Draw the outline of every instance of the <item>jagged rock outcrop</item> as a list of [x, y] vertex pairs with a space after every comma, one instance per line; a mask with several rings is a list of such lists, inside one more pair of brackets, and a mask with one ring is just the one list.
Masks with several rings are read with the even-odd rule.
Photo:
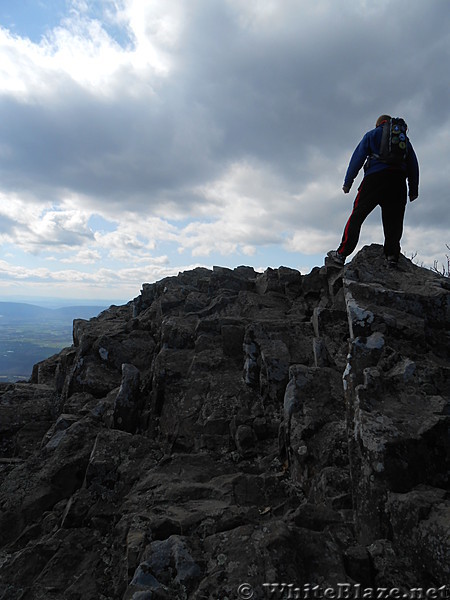
[[[450, 501], [449, 496], [449, 280], [402, 259], [397, 270], [387, 269], [378, 245], [364, 248], [344, 270], [331, 266], [317, 268], [307, 275], [282, 267], [257, 274], [251, 267], [198, 269], [152, 284], [144, 284], [140, 296], [123, 307], [112, 307], [91, 321], [74, 321], [74, 345], [35, 367], [30, 383], [0, 385], [0, 544], [0, 599], [62, 599], [71, 600], [252, 598], [297, 597], [294, 589], [308, 584], [334, 588], [345, 585], [438, 589], [449, 582]], [[286, 582], [291, 588], [264, 585]]]

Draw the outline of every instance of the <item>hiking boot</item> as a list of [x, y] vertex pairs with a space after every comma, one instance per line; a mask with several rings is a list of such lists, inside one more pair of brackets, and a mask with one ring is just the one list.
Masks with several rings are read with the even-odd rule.
[[337, 250], [332, 250], [327, 253], [327, 257], [335, 264], [340, 266], [344, 266], [345, 260], [345, 256], [344, 256], [336, 251]]
[[392, 255], [388, 255], [387, 257], [386, 255], [386, 259], [388, 266], [392, 266], [393, 267], [397, 266], [398, 262], [398, 258]]

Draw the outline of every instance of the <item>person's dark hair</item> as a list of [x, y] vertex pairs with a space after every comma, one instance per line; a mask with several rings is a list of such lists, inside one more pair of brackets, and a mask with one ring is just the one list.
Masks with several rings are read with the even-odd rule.
[[379, 116], [376, 122], [376, 127], [377, 127], [383, 123], [384, 121], [388, 121], [391, 119], [390, 115], [388, 115], [384, 114], [384, 115]]

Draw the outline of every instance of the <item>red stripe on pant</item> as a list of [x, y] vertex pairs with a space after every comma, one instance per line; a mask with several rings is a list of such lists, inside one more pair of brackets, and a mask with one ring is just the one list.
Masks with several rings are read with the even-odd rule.
[[345, 247], [348, 241], [348, 232], [353, 214], [358, 206], [362, 185], [361, 185], [356, 196], [352, 212], [349, 218], [345, 227], [343, 237], [340, 245], [337, 251], [341, 255], [346, 256], [345, 251]]

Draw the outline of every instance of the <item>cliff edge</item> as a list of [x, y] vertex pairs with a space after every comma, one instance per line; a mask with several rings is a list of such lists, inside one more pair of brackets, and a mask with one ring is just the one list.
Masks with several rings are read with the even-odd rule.
[[305, 275], [285, 267], [257, 273], [251, 267], [196, 269], [143, 287], [140, 296], [126, 305], [108, 309], [92, 320], [74, 320], [73, 345], [35, 367], [29, 383], [0, 384], [0, 599], [133, 600], [167, 599], [302, 598], [309, 585], [341, 592], [363, 588], [398, 588], [405, 595], [413, 588], [434, 589], [433, 598], [445, 597], [450, 579], [450, 499], [449, 495], [450, 441], [449, 280], [402, 257], [397, 269], [387, 268], [379, 245], [366, 246], [343, 270], [328, 265]]

